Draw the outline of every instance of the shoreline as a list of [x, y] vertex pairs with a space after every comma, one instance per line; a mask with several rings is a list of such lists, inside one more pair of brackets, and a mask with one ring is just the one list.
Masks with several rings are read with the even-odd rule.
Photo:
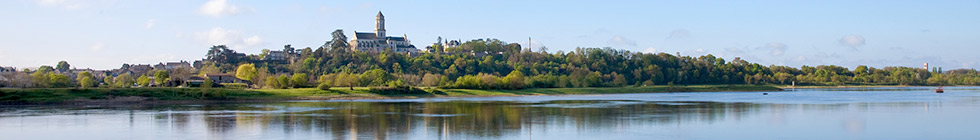
[[511, 90], [454, 89], [420, 88], [426, 92], [422, 94], [391, 94], [375, 93], [366, 87], [357, 87], [353, 90], [343, 87], [334, 87], [329, 90], [323, 90], [312, 88], [282, 89], [234, 89], [214, 88], [210, 89], [190, 88], [94, 88], [88, 89], [66, 88], [7, 89], [0, 89], [0, 106], [47, 106], [70, 105], [158, 105], [181, 104], [222, 103], [272, 102], [295, 100], [331, 100], [400, 99], [427, 98], [460, 97], [490, 97], [515, 96], [566, 95], [617, 94], [642, 93], [706, 92], [747, 91], [779, 91], [783, 89], [770, 85], [689, 85], [687, 86], [602, 87], [576, 88], [535, 88]]
[[[929, 86], [909, 85], [844, 85], [840, 86], [795, 86], [797, 87], [789, 86], [776, 86], [776, 87], [784, 89], [790, 89], [794, 88], [799, 89], [826, 89], [847, 88], [873, 88], [894, 87], [938, 87], [936, 86]], [[969, 86], [942, 86], [945, 87], [971, 87]]]

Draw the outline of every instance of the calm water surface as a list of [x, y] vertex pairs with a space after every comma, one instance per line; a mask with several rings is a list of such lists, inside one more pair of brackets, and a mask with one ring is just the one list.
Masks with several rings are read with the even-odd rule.
[[18, 107], [0, 107], [0, 139], [22, 140], [33, 139], [255, 139], [607, 139], [882, 139], [980, 139], [980, 87], [963, 87], [947, 88], [944, 94], [933, 93], [931, 88], [906, 88], [800, 89], [795, 91], [773, 92], [763, 96], [760, 92], [722, 92], [625, 94], [470, 98], [439, 98], [392, 100], [316, 101], [220, 104], [141, 106]]

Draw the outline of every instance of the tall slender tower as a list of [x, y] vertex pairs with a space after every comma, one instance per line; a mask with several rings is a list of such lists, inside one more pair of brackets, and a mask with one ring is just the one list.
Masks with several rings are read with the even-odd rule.
[[376, 27], [375, 32], [378, 37], [378, 38], [382, 38], [382, 39], [386, 37], [385, 32], [386, 31], [384, 27], [384, 17], [380, 10], [376, 17]]

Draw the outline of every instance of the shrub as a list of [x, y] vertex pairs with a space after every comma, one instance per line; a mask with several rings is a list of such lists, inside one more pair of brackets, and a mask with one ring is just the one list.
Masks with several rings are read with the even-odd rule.
[[330, 90], [331, 87], [329, 83], [320, 83], [317, 87], [318, 89], [325, 90]]
[[396, 94], [424, 94], [429, 93], [425, 91], [414, 87], [406, 86], [399, 86], [395, 87], [371, 87], [368, 92], [385, 95]]

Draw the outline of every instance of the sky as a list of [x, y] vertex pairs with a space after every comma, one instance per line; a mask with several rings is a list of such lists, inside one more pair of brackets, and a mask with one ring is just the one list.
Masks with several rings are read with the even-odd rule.
[[921, 67], [925, 63], [948, 70], [959, 68], [980, 68], [980, 7], [980, 1], [972, 0], [950, 1], [945, 0], [913, 1], [898, 0], [742, 1], [695, 0], [683, 1], [639, 0], [635, 1], [607, 0], [602, 1], [554, 0], [525, 1], [521, 0], [471, 1], [446, 0], [378, 1], [295, 0], [287, 1], [247, 0], [177, 0], [155, 1], [95, 0], [6, 0], [0, 3], [0, 66], [27, 68], [56, 64], [63, 59], [76, 68], [109, 69], [118, 68], [123, 64], [155, 64], [161, 62], [201, 60], [211, 45], [224, 44], [239, 52], [257, 54], [263, 49], [279, 50], [288, 43], [297, 48], [318, 47], [331, 38], [330, 32], [342, 28], [349, 37], [356, 31], [373, 32], [375, 15], [381, 10], [385, 15], [387, 35], [392, 36], [405, 36], [420, 49], [435, 42], [437, 37], [466, 40], [489, 38], [530, 46], [535, 51], [544, 46], [548, 52], [570, 51], [578, 47], [607, 47], [638, 52], [679, 54], [685, 56], [699, 56], [709, 54], [729, 60], [737, 58], [766, 65], [780, 65], [793, 66], [838, 65], [852, 68], [862, 64], [874, 67], [896, 66]]

